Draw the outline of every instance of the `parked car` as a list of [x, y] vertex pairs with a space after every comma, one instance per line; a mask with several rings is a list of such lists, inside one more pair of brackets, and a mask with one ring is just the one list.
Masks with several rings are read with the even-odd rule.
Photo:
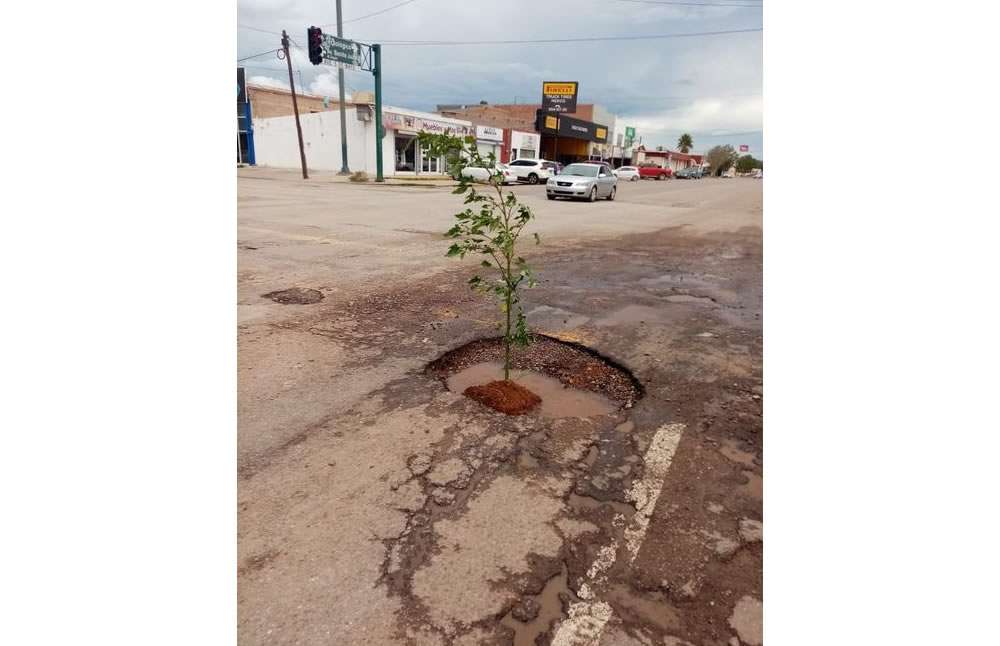
[[617, 185], [617, 178], [608, 164], [599, 162], [594, 163], [588, 162], [571, 164], [565, 167], [559, 176], [548, 178], [546, 185], [546, 192], [548, 200], [553, 200], [557, 197], [565, 197], [581, 199], [586, 199], [593, 202], [600, 198], [611, 200], [615, 199]]
[[497, 164], [495, 168], [469, 167], [463, 168], [462, 173], [463, 176], [469, 177], [478, 182], [488, 182], [491, 175], [494, 175], [498, 170], [504, 174], [503, 183], [504, 185], [517, 183], [518, 179], [514, 172], [505, 164]]
[[634, 166], [623, 166], [613, 171], [615, 176], [622, 180], [633, 181], [638, 181], [640, 177], [639, 169]]
[[509, 163], [509, 167], [513, 172], [519, 181], [525, 181], [531, 184], [536, 184], [549, 178], [556, 175], [558, 168], [556, 164], [543, 159], [518, 159]]
[[703, 175], [702, 168], [698, 166], [692, 166], [679, 170], [674, 176], [676, 179], [701, 179]]
[[762, 179], [763, 176], [762, 169], [755, 169], [751, 175], [752, 178], [757, 179]]
[[542, 167], [548, 169], [552, 173], [556, 175], [560, 174], [564, 166], [558, 162], [546, 161], [542, 163]]
[[645, 163], [638, 166], [640, 178], [653, 178], [657, 180], [664, 180], [670, 178], [672, 175], [672, 169], [663, 167], [650, 163]]

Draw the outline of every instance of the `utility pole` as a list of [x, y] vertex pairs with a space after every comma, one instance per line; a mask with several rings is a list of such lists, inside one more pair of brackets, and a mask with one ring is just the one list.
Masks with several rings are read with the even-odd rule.
[[[339, 103], [341, 139], [342, 165], [339, 175], [350, 175], [348, 163], [346, 123], [345, 89], [345, 79], [343, 65], [338, 65]], [[337, 34], [338, 38], [343, 38], [341, 0], [336, 0], [336, 8]]]
[[382, 94], [381, 83], [382, 79], [381, 44], [373, 44], [371, 47], [373, 59], [373, 67], [375, 98], [375, 117], [376, 147], [376, 182], [384, 182], [383, 171], [383, 139], [384, 127], [382, 121]]
[[303, 179], [308, 179], [308, 175], [301, 127], [299, 117], [296, 94], [294, 83], [294, 77], [291, 64], [289, 46], [289, 39], [285, 30], [283, 30], [281, 43], [288, 68], [289, 80], [295, 118]]

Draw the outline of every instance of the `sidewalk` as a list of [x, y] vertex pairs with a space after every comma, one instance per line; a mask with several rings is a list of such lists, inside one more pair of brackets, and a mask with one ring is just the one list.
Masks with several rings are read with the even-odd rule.
[[[459, 184], [449, 176], [435, 176], [431, 177], [417, 176], [385, 176], [383, 183], [376, 183], [374, 175], [370, 174], [367, 182], [351, 182], [348, 175], [339, 175], [337, 171], [309, 169], [309, 179], [302, 181], [313, 182], [319, 182], [348, 183], [363, 186], [397, 186], [442, 187], [453, 188]], [[269, 179], [274, 178], [289, 179], [293, 176], [301, 177], [301, 170], [260, 166], [250, 166], [242, 165], [237, 168], [238, 176], [265, 178]]]

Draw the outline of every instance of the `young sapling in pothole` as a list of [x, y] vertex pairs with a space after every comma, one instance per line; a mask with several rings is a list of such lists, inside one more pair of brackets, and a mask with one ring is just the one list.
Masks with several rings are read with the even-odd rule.
[[[504, 381], [510, 381], [513, 345], [529, 345], [532, 339], [523, 310], [519, 290], [523, 287], [534, 287], [536, 283], [531, 269], [523, 257], [517, 254], [518, 238], [534, 215], [529, 206], [519, 203], [514, 192], [504, 189], [504, 175], [493, 153], [486, 156], [480, 154], [473, 136], [459, 137], [447, 131], [443, 134], [419, 133], [419, 145], [433, 157], [445, 157], [450, 174], [458, 179], [459, 185], [452, 193], [463, 195], [466, 208], [455, 215], [456, 223], [444, 234], [454, 240], [447, 252], [448, 256], [463, 258], [469, 253], [483, 256], [480, 265], [483, 270], [467, 282], [474, 291], [497, 298], [503, 317], [499, 325], [504, 333]], [[475, 178], [463, 171], [468, 168], [486, 169], [488, 175], [482, 190], [477, 189]], [[534, 244], [540, 244], [539, 234], [533, 233]]]

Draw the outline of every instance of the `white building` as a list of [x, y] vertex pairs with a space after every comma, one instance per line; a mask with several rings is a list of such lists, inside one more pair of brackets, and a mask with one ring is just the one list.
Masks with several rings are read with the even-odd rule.
[[509, 129], [510, 140], [509, 147], [510, 152], [509, 157], [509, 161], [513, 161], [517, 159], [533, 159], [538, 158], [538, 152], [540, 149], [540, 136], [538, 133], [518, 131], [518, 130]]
[[[422, 131], [436, 133], [448, 131], [459, 136], [474, 134], [471, 122], [403, 108], [383, 106], [384, 137], [382, 143], [384, 177], [445, 174], [447, 169], [443, 158], [431, 158], [417, 145], [417, 134]], [[339, 171], [341, 166], [340, 122], [339, 111], [334, 110], [300, 115], [307, 166], [316, 171]], [[300, 161], [294, 115], [254, 120], [256, 159], [258, 165], [286, 168], [300, 168]], [[369, 105], [359, 105], [350, 107], [347, 116], [348, 164], [352, 171], [364, 171], [373, 177], [376, 173], [376, 139], [373, 107]]]

